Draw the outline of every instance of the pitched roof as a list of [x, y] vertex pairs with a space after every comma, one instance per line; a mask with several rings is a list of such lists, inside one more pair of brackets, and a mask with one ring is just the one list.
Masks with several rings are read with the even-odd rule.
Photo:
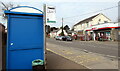
[[84, 23], [84, 22], [92, 20], [94, 18], [100, 14], [100, 13], [96, 15], [95, 15], [83, 20], [74, 25], [75, 26], [79, 24]]

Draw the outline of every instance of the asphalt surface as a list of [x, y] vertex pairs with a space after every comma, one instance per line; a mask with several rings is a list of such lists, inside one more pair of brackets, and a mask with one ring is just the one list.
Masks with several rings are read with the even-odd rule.
[[102, 42], [92, 41], [75, 41], [75, 40], [71, 42], [72, 41], [62, 41], [56, 40], [52, 38], [51, 40], [51, 38], [47, 38], [47, 42], [61, 46], [70, 47], [78, 48], [86, 50], [90, 52], [101, 54], [105, 55], [116, 56], [117, 58], [118, 54], [118, 43], [116, 42], [108, 42], [106, 41], [107, 42], [102, 41], [104, 42], [100, 41]]
[[87, 69], [87, 68], [81, 65], [75, 63], [65, 58], [63, 58], [63, 57], [53, 53], [49, 51], [47, 51], [47, 56], [46, 54], [47, 58], [47, 69]]

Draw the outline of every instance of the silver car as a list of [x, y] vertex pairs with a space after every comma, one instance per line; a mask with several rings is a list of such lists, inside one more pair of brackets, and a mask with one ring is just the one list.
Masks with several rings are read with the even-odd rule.
[[55, 39], [58, 40], [63, 40], [63, 36], [56, 36]]
[[55, 39], [58, 40], [59, 40], [59, 37], [61, 36], [56, 36]]
[[60, 40], [62, 41], [64, 36], [60, 36], [59, 39]]

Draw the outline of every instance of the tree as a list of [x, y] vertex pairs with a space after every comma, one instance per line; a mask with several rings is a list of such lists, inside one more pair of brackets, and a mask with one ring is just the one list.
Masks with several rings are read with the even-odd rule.
[[50, 32], [50, 26], [48, 25], [45, 26], [46, 30], [46, 31], [47, 36]]
[[60, 34], [62, 36], [64, 36], [64, 32], [63, 29], [64, 31], [63, 27], [60, 27], [61, 31], [62, 30]]
[[64, 36], [64, 33], [62, 29], [62, 32], [59, 34], [62, 36]]
[[51, 27], [51, 31], [56, 30], [57, 30], [59, 29], [55, 27]]
[[[8, 10], [14, 7], [18, 7], [20, 5], [16, 5], [10, 2], [9, 3], [5, 3], [1, 1], [0, 2], [1, 11], [4, 12], [6, 10]], [[5, 21], [7, 18], [7, 16], [3, 13], [2, 12], [2, 16]]]
[[64, 36], [64, 32], [63, 29], [64, 31], [63, 25], [62, 23], [62, 26], [59, 28], [63, 30], [62, 31], [60, 34], [62, 36]]
[[66, 25], [63, 29], [67, 31], [70, 29], [68, 25]]

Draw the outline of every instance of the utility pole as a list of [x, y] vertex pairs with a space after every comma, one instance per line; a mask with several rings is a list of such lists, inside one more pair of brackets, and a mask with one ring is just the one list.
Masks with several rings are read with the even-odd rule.
[[63, 17], [62, 19], [62, 29], [61, 36], [64, 36], [63, 25]]
[[63, 27], [63, 17], [62, 19], [62, 29]]

